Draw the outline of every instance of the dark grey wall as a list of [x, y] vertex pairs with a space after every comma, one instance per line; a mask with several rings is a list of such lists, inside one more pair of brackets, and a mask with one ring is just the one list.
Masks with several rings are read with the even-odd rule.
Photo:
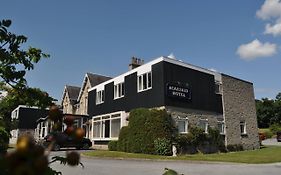
[[165, 62], [164, 65], [164, 82], [166, 87], [167, 83], [174, 83], [179, 82], [182, 84], [188, 84], [189, 88], [191, 92], [191, 101], [186, 101], [177, 99], [169, 97], [165, 94], [165, 105], [192, 109], [209, 111], [213, 112], [222, 113], [222, 104], [221, 95], [217, 95], [215, 92], [215, 83], [214, 76], [209, 74], [190, 69], [177, 65]]
[[[152, 89], [138, 93], [137, 90], [137, 73], [134, 73], [125, 77], [125, 96], [122, 98], [114, 100], [114, 84], [112, 83], [105, 85], [105, 102], [101, 104], [96, 105], [95, 101], [96, 95], [96, 90], [89, 92], [88, 103], [88, 110], [89, 116], [93, 116], [103, 114], [119, 111], [129, 111], [135, 108], [144, 107], [149, 108], [154, 107], [167, 106], [171, 106], [187, 108], [201, 110], [211, 111], [213, 112], [222, 113], [221, 96], [215, 94], [215, 86], [214, 76], [194, 70], [190, 69], [180, 66], [165, 62], [161, 62], [152, 66]], [[188, 83], [192, 93], [192, 97], [191, 101], [184, 101], [167, 97], [166, 94], [166, 84], [175, 82]]]
[[163, 64], [162, 62], [152, 66], [152, 89], [148, 90], [138, 93], [137, 90], [137, 73], [134, 73], [125, 77], [125, 96], [122, 98], [114, 100], [114, 84], [112, 83], [105, 85], [105, 99], [104, 103], [96, 105], [95, 101], [96, 95], [96, 90], [89, 92], [88, 103], [88, 110], [89, 116], [91, 116], [119, 111], [129, 111], [132, 109], [142, 107], [150, 108], [164, 105], [164, 90], [163, 83], [164, 85], [163, 78]]
[[37, 120], [42, 117], [46, 117], [48, 114], [48, 110], [43, 109], [39, 109], [29, 108], [20, 107], [19, 110], [19, 119], [18, 128], [21, 129], [35, 129], [36, 127], [36, 120]]

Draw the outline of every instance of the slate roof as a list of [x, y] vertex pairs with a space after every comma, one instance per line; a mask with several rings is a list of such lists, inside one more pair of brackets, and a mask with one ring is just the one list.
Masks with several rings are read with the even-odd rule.
[[82, 88], [79, 87], [66, 85], [65, 88], [66, 88], [66, 92], [68, 93], [70, 100], [75, 100], [76, 101], [79, 95], [80, 89]]
[[92, 87], [93, 87], [110, 79], [112, 79], [111, 77], [100, 75], [91, 73], [87, 73], [87, 75], [89, 79], [91, 86]]

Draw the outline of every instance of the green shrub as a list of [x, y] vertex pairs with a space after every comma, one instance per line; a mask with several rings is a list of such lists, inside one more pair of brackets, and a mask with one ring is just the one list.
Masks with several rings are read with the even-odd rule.
[[208, 134], [204, 133], [204, 130], [198, 127], [190, 127], [189, 133], [185, 134], [180, 134], [177, 138], [177, 142], [178, 152], [181, 154], [187, 153], [188, 154], [193, 154], [198, 152], [199, 151], [203, 153], [212, 153], [220, 151], [225, 152], [225, 148], [223, 138], [220, 134], [218, 130], [216, 129], [209, 128], [208, 130]]
[[156, 138], [158, 139], [154, 140], [154, 146], [156, 154], [161, 155], [172, 155], [172, 151], [171, 150], [172, 146], [171, 141], [165, 138]]
[[118, 141], [110, 141], [108, 144], [108, 149], [111, 151], [117, 151], [117, 147]]
[[194, 143], [194, 139], [195, 139], [194, 135], [190, 132], [186, 134], [179, 134], [176, 139], [177, 146], [177, 150], [178, 154], [194, 154], [198, 152], [196, 147]]
[[278, 131], [281, 131], [281, 125], [277, 123], [270, 125], [269, 129], [270, 129], [271, 132], [275, 135], [276, 135]]
[[173, 125], [173, 121], [171, 117], [167, 113], [165, 110], [159, 110], [153, 109], [151, 110], [143, 108], [138, 108], [140, 109], [135, 109], [130, 112], [129, 120], [129, 124], [125, 133], [120, 132], [118, 144], [118, 150], [123, 151], [137, 153], [155, 154], [155, 150], [154, 141], [158, 138], [165, 138], [172, 141], [176, 131]]
[[123, 126], [125, 127], [122, 127], [120, 131], [118, 140], [117, 145], [117, 150], [119, 151], [128, 152], [129, 148], [128, 150], [129, 146], [128, 144], [129, 132], [129, 127], [127, 126]]
[[273, 133], [270, 129], [269, 131], [266, 131], [264, 132], [266, 139], [271, 138], [272, 138], [274, 134]]
[[8, 132], [4, 129], [6, 128], [0, 127], [0, 154], [5, 153], [7, 151], [9, 142], [9, 136]]

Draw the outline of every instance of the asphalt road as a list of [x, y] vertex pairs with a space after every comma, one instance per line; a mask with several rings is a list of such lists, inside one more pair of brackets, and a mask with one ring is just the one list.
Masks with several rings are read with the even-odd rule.
[[[58, 171], [60, 171], [65, 175], [115, 175], [113, 174], [122, 175], [159, 175], [163, 174], [165, 167], [173, 169], [185, 175], [250, 175], [279, 175], [281, 172], [281, 163], [259, 165], [247, 164], [223, 163], [217, 163], [195, 162], [173, 161], [162, 161], [140, 160], [120, 160], [108, 159], [94, 158], [82, 157], [81, 160], [85, 167], [84, 169], [80, 167], [72, 167], [61, 165], [58, 163], [52, 164], [52, 168]], [[51, 155], [64, 155], [66, 151], [60, 151], [58, 152], [52, 152]]]

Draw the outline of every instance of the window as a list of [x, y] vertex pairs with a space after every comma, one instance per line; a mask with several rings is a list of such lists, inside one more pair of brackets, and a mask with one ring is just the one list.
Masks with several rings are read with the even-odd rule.
[[117, 114], [116, 113], [112, 115], [108, 115], [100, 117], [94, 118], [93, 124], [94, 138], [95, 139], [105, 139], [118, 138], [120, 132], [121, 126], [121, 113]]
[[104, 90], [100, 90], [102, 91], [98, 91], [96, 95], [96, 104], [100, 104], [104, 102]]
[[199, 122], [199, 128], [203, 129], [205, 133], [208, 133], [208, 120], [206, 119], [200, 119]]
[[139, 76], [138, 77], [138, 90], [139, 92], [142, 91], [149, 89], [153, 88], [152, 87], [152, 76], [151, 72], [150, 72], [143, 74]]
[[240, 122], [240, 127], [241, 135], [247, 134], [246, 133], [246, 123], [244, 122]]
[[215, 82], [215, 93], [220, 94], [222, 93], [221, 83], [219, 82]]
[[114, 99], [115, 99], [119, 98], [124, 97], [124, 89], [125, 91], [124, 86], [124, 82], [114, 85]]
[[225, 126], [224, 122], [220, 121], [218, 123], [218, 129], [220, 133], [221, 134], [225, 134], [225, 131], [224, 126]]
[[187, 119], [182, 118], [178, 119], [177, 124], [179, 134], [180, 133], [187, 133], [188, 131], [188, 119]]

